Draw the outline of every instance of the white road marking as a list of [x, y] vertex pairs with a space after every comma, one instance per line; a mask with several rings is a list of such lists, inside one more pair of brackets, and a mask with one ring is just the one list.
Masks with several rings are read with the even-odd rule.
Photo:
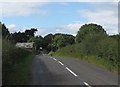
[[61, 65], [64, 65], [62, 62], [58, 61]]
[[76, 77], [78, 77], [78, 75], [74, 73], [74, 72], [67, 67], [65, 68]]
[[53, 58], [56, 62], [58, 60], [54, 58]]
[[91, 87], [87, 82], [83, 82], [87, 87]]

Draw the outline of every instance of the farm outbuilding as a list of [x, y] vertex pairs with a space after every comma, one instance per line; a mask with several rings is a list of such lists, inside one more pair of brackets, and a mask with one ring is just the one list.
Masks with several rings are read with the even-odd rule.
[[33, 49], [33, 47], [34, 43], [32, 42], [25, 42], [27, 43], [23, 42], [25, 43], [16, 43], [16, 47], [24, 48], [29, 49]]

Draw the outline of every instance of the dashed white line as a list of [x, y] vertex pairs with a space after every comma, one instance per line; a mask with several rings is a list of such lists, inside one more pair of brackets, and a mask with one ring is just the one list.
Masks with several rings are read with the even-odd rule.
[[[65, 68], [76, 77], [78, 77], [78, 75], [76, 74], [71, 70], [67, 67]], [[83, 82], [87, 87], [91, 87], [87, 82]], [[58, 61], [58, 63], [61, 63], [59, 64], [64, 65], [62, 62]], [[58, 60], [52, 57], [49, 58], [51, 58], [56, 61]]]
[[61, 65], [64, 65], [62, 62], [58, 61]]
[[91, 87], [87, 82], [83, 82], [87, 87]]
[[78, 77], [78, 75], [74, 73], [74, 72], [67, 67], [65, 68], [76, 77]]
[[54, 58], [53, 58], [56, 62], [58, 60]]

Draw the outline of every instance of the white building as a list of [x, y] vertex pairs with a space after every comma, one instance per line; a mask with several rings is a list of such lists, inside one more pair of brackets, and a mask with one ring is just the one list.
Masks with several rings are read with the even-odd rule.
[[33, 48], [33, 44], [35, 43], [31, 42], [27, 42], [25, 43], [16, 43], [16, 47], [24, 48], [31, 49]]

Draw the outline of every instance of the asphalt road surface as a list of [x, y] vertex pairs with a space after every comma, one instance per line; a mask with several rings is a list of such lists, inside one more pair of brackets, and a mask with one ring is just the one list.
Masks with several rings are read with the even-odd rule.
[[58, 58], [47, 56], [49, 55], [36, 55], [36, 56], [33, 61], [31, 73], [31, 77], [32, 79], [30, 83], [32, 85], [86, 85], [88, 87], [93, 87], [90, 85], [117, 85], [118, 83], [118, 77], [117, 75], [110, 72], [106, 70], [96, 66], [94, 64], [90, 64], [88, 63], [75, 58], [71, 58], [57, 57]]

